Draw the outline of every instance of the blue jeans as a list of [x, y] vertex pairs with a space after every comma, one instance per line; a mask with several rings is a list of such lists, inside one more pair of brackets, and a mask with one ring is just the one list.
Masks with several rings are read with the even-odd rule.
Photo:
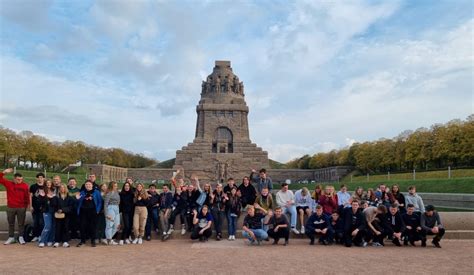
[[297, 206], [293, 205], [289, 207], [282, 207], [283, 210], [283, 214], [288, 214], [289, 212], [290, 216], [291, 226], [292, 228], [296, 227], [297, 219], [297, 214], [296, 207]]
[[149, 212], [149, 214], [147, 217], [147, 219], [145, 229], [145, 237], [151, 236], [151, 230], [153, 224], [153, 229], [155, 230], [159, 228], [159, 223], [158, 225], [159, 219], [159, 208], [157, 207], [153, 207], [155, 208], [148, 208]]
[[[262, 229], [250, 229], [254, 234], [257, 240], [260, 241], [261, 241], [268, 238], [268, 236], [267, 232]], [[247, 238], [248, 240], [252, 242], [254, 241], [250, 234], [245, 231], [243, 231], [243, 237]]]
[[54, 213], [46, 212], [44, 213], [43, 214], [44, 226], [41, 235], [41, 243], [46, 243], [55, 241], [54, 240], [54, 224], [53, 219]]
[[105, 233], [106, 239], [111, 240], [116, 233], [120, 224], [120, 219], [119, 206], [117, 205], [108, 205], [107, 210], [107, 216], [111, 216], [111, 220], [106, 217], [106, 226]]
[[237, 224], [238, 216], [232, 216], [230, 212], [228, 214], [227, 212], [228, 229], [228, 234], [230, 235], [234, 235], [236, 234], [236, 230]]

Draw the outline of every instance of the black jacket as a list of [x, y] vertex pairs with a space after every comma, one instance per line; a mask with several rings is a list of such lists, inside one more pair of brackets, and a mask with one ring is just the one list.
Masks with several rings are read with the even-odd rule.
[[399, 233], [404, 231], [405, 229], [405, 225], [402, 218], [401, 214], [398, 212], [394, 215], [392, 215], [389, 211], [385, 216], [385, 225], [387, 232], [388, 236], [390, 236], [395, 232]]
[[120, 192], [120, 204], [119, 206], [120, 212], [127, 213], [133, 213], [134, 209], [134, 192], [130, 190], [131, 191], [124, 191]]
[[352, 209], [353, 208], [349, 207], [344, 209], [344, 216], [343, 214], [344, 220], [344, 230], [346, 234], [351, 234], [353, 230], [358, 229], [360, 231], [365, 229], [365, 221], [364, 216], [360, 208], [356, 213], [353, 213]]
[[244, 207], [249, 204], [252, 205], [254, 204], [256, 197], [256, 191], [254, 187], [250, 184], [247, 186], [246, 186], [242, 183], [238, 188], [241, 194], [242, 206]]
[[62, 212], [66, 214], [73, 213], [74, 213], [74, 201], [71, 196], [67, 196], [63, 199], [59, 195], [54, 197], [51, 200], [50, 207], [54, 207], [53, 208], [56, 213], [58, 210], [62, 210]]

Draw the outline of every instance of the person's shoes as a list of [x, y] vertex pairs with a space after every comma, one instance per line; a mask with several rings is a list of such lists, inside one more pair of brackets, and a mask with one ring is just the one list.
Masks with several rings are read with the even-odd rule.
[[24, 240], [23, 236], [20, 236], [18, 239], [19, 244], [22, 245], [26, 244], [25, 240]]
[[182, 226], [181, 233], [181, 235], [185, 235], [186, 234], [186, 230], [185, 226]]
[[127, 244], [131, 244], [131, 241], [128, 239], [126, 239], [125, 242]]
[[414, 241], [409, 241], [409, 242], [411, 246], [416, 247], [416, 245]]
[[232, 235], [229, 235], [228, 240], [231, 241], [232, 241]]
[[324, 245], [328, 245], [328, 241], [327, 240], [323, 240], [322, 243]]
[[96, 242], [94, 241], [92, 242], [91, 243], [91, 247], [96, 247]]
[[137, 244], [138, 242], [138, 238], [135, 238], [132, 242], [132, 244]]
[[435, 247], [440, 248], [441, 248], [441, 247], [438, 240], [433, 240], [432, 243]]
[[248, 245], [251, 246], [253, 246], [255, 244], [255, 240], [251, 240]]
[[55, 248], [59, 247], [59, 243], [57, 242], [55, 243], [54, 243], [53, 247]]
[[273, 245], [277, 245], [278, 243], [277, 239], [276, 241], [275, 239], [272, 244]]
[[221, 234], [217, 234], [216, 239], [218, 241], [220, 241], [222, 238]]
[[371, 244], [373, 245], [371, 246], [376, 247], [380, 247], [383, 245], [378, 242], [375, 242]]
[[301, 226], [301, 231], [300, 232], [301, 234], [305, 234], [305, 227], [303, 226]]
[[39, 243], [38, 247], [42, 248], [46, 245], [44, 243]]
[[257, 245], [260, 246], [261, 244], [261, 240], [259, 239], [257, 239]]
[[4, 243], [4, 245], [8, 245], [14, 243], [15, 243], [15, 241], [14, 237], [9, 237]]
[[315, 243], [314, 239], [313, 241], [312, 239], [309, 244], [312, 245], [316, 244]]
[[151, 241], [151, 236], [147, 236], [146, 239], [146, 241]]
[[422, 247], [426, 247], [426, 238], [425, 238], [423, 239], [422, 240], [422, 244], [421, 245]]
[[[80, 242], [76, 245], [76, 247], [80, 247], [84, 245], [84, 241], [83, 243], [82, 241]], [[43, 243], [43, 245], [44, 245], [44, 244]]]
[[112, 239], [109, 243], [111, 245], [117, 245], [119, 244]]
[[392, 243], [393, 243], [397, 246], [399, 247], [402, 246], [399, 239], [398, 238], [394, 238], [392, 241]]
[[34, 237], [31, 241], [32, 242], [36, 242], [40, 239], [38, 237]]
[[363, 241], [361, 245], [363, 247], [367, 247], [368, 243], [365, 241]]
[[172, 234], [174, 232], [174, 228], [172, 227], [171, 226], [167, 233], [168, 234]]
[[70, 246], [68, 242], [64, 242], [62, 246], [65, 248], [71, 247]]
[[199, 241], [202, 242], [204, 242], [205, 241], [203, 236], [201, 236], [200, 238], [199, 236]]
[[142, 238], [140, 238], [142, 237], [138, 238], [138, 244], [140, 244], [140, 246], [143, 242]]
[[409, 241], [406, 239], [405, 238], [403, 242], [404, 246], [408, 246]]
[[108, 243], [106, 239], [101, 239], [100, 242], [105, 245], [108, 245]]
[[301, 233], [294, 227], [290, 230], [293, 232], [293, 233], [298, 235], [299, 234]]
[[120, 240], [119, 243], [120, 246], [123, 246], [124, 244], [124, 240]]
[[286, 246], [290, 243], [288, 242], [290, 241], [286, 240], [285, 239], [284, 246]]
[[49, 247], [50, 247], [54, 244], [52, 242], [48, 242], [47, 245]]

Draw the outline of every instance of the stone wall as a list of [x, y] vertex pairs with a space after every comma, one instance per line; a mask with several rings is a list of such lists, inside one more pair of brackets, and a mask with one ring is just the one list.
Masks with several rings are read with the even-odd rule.
[[306, 180], [311, 182], [313, 180], [317, 182], [330, 182], [337, 181], [341, 179], [350, 172], [354, 168], [345, 166], [336, 166], [322, 169], [315, 169], [311, 170], [307, 169], [269, 169], [268, 174], [272, 179], [275, 183], [282, 182], [289, 178], [292, 182], [302, 181]]
[[128, 168], [117, 167], [108, 165], [98, 164], [89, 164], [85, 166], [89, 174], [95, 174], [97, 178], [101, 180], [101, 182], [120, 181], [124, 181], [127, 176], [127, 174]]
[[162, 180], [168, 180], [172, 177], [173, 171], [177, 171], [172, 169], [149, 168], [129, 168], [128, 171], [128, 177], [130, 177], [134, 179], [135, 180], [141, 181]]

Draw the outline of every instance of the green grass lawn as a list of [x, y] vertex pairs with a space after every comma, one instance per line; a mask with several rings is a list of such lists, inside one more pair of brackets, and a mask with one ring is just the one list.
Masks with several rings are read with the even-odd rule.
[[[448, 179], [448, 169], [442, 171], [438, 171], [416, 172], [416, 180], [427, 179]], [[474, 177], [474, 169], [452, 169], [451, 172], [451, 179], [460, 178], [470, 178]], [[390, 181], [405, 180], [413, 180], [413, 173], [411, 172], [409, 173], [400, 173], [390, 174]], [[389, 181], [387, 174], [382, 174], [380, 175], [369, 175], [369, 182]], [[352, 182], [367, 182], [367, 175], [360, 175], [352, 177]], [[350, 176], [347, 176], [341, 181], [346, 182], [350, 182], [351, 180]]]
[[[39, 171], [31, 170], [19, 170], [18, 168], [17, 172], [22, 174], [25, 182], [31, 185], [32, 184], [36, 182], [36, 174], [40, 172]], [[46, 176], [48, 177], [46, 178], [51, 178], [56, 175], [60, 176], [63, 183], [67, 183], [68, 178], [68, 174], [66, 173], [47, 172]], [[86, 178], [86, 174], [84, 173], [70, 173], [69, 176], [71, 177], [75, 177], [77, 180], [78, 184], [82, 184]], [[6, 179], [12, 180], [13, 178], [13, 173], [6, 175]], [[0, 185], [0, 191], [4, 191], [5, 189], [3, 185]]]

